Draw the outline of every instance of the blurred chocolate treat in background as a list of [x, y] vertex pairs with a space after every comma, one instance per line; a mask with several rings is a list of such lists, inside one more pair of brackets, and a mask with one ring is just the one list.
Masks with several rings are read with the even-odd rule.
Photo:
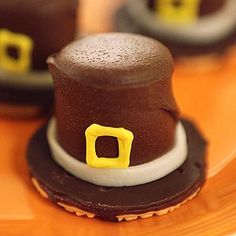
[[77, 27], [77, 14], [78, 4], [77, 0], [15, 0], [13, 1], [0, 1], [0, 115], [17, 117], [34, 116], [46, 111], [51, 107], [53, 100], [53, 87], [51, 78], [47, 68], [46, 60], [49, 55], [56, 52], [75, 38]]
[[175, 58], [179, 59], [185, 57], [199, 57], [202, 61], [202, 57], [205, 57], [204, 61], [210, 62], [213, 58], [219, 58], [224, 56], [225, 52], [235, 45], [236, 37], [236, 1], [232, 0], [192, 0], [194, 1], [185, 0], [128, 0], [126, 4], [117, 12], [116, 19], [116, 26], [118, 31], [130, 32], [143, 34], [157, 39], [167, 45]]

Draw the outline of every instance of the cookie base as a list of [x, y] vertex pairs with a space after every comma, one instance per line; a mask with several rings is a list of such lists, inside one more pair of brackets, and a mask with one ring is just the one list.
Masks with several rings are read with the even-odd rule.
[[41, 194], [45, 196], [55, 203], [63, 207], [69, 211], [74, 212], [78, 215], [86, 215], [90, 217], [96, 216], [103, 219], [115, 221], [128, 220], [132, 220], [139, 217], [144, 218], [167, 213], [178, 207], [196, 195], [203, 185], [206, 178], [206, 168], [205, 157], [206, 143], [195, 127], [188, 121], [182, 121], [186, 131], [188, 146], [188, 156], [185, 162], [176, 170], [170, 174], [160, 179], [146, 184], [128, 187], [110, 187], [98, 186], [79, 179], [69, 174], [56, 163], [51, 156], [46, 137], [46, 126], [39, 130], [31, 140], [29, 146], [27, 159], [31, 175], [35, 178], [34, 183]]
[[[132, 214], [120, 215], [116, 216], [116, 217], [119, 222], [124, 221], [130, 221], [138, 219], [138, 218], [145, 219], [149, 218], [155, 215], [157, 216], [161, 216], [173, 211], [181, 206], [190, 200], [191, 200], [195, 197], [196, 197], [200, 190], [200, 187], [198, 190], [189, 197], [182, 202], [174, 206], [171, 206], [165, 209], [160, 210], [156, 211], [152, 211], [141, 214]], [[89, 218], [94, 218], [96, 215], [90, 212], [87, 212], [83, 210], [78, 208], [71, 205], [67, 205], [67, 204], [60, 202], [56, 202], [57, 205], [62, 207], [67, 211], [73, 213], [77, 216], [86, 216]], [[47, 194], [42, 188], [40, 183], [33, 177], [32, 180], [32, 182], [37, 191], [39, 192], [41, 196], [47, 199], [49, 199], [48, 195]]]

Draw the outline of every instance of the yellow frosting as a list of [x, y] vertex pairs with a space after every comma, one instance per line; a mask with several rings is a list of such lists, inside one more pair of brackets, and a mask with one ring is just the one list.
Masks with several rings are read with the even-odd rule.
[[[89, 166], [99, 168], [128, 168], [130, 161], [130, 155], [132, 144], [132, 142], [134, 138], [134, 136], [132, 132], [123, 128], [119, 128], [107, 127], [96, 124], [92, 124], [87, 128], [85, 132], [86, 140], [86, 161]], [[114, 158], [98, 157], [96, 153], [95, 143], [97, 138], [101, 136], [112, 136], [117, 138], [118, 142], [119, 152], [119, 156], [116, 158]]]
[[199, 10], [200, 0], [180, 0], [180, 6], [175, 6], [175, 5], [173, 0], [160, 0], [156, 3], [158, 4], [157, 11], [158, 16], [164, 21], [168, 23], [177, 24], [186, 24], [194, 22], [197, 19]]
[[[19, 73], [23, 73], [27, 71], [30, 68], [31, 64], [31, 55], [33, 46], [33, 42], [31, 38], [25, 35], [11, 32], [5, 29], [0, 29], [0, 68], [8, 72]], [[9, 47], [13, 47], [17, 49], [18, 54], [18, 58], [14, 58], [9, 55], [7, 50]]]

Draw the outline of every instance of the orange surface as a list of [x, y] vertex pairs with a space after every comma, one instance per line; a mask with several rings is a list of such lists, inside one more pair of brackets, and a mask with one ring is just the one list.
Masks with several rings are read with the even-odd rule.
[[[58, 235], [114, 235], [118, 236], [157, 235], [229, 235], [236, 232], [236, 160], [232, 160], [221, 172], [209, 179], [198, 197], [189, 202], [177, 210], [165, 216], [130, 222], [117, 223], [107, 222], [96, 219], [90, 219], [83, 217], [77, 217], [67, 212], [44, 199], [37, 193], [31, 184], [27, 169], [25, 158], [26, 145], [33, 132], [42, 124], [44, 120], [28, 120], [24, 121], [0, 119], [0, 209], [0, 235], [34, 235], [43, 235], [47, 236]], [[175, 95], [184, 116], [188, 116], [196, 122], [209, 141], [209, 173], [214, 174], [223, 166], [221, 161], [235, 157], [236, 139], [236, 127], [235, 123], [236, 113], [236, 62], [230, 57], [221, 70], [204, 73], [199, 73], [183, 70], [177, 65], [173, 82]], [[99, 28], [99, 21], [95, 19], [91, 20], [91, 16], [96, 16], [95, 11], [102, 15], [104, 9], [117, 7], [117, 3], [111, 4], [111, 0], [96, 0], [97, 7], [89, 11], [85, 9], [94, 4], [95, 0], [87, 0], [82, 2], [84, 8], [83, 17], [83, 27], [87, 26], [88, 32], [101, 31], [105, 28]]]
[[190, 118], [196, 122], [209, 142], [209, 169], [208, 173], [210, 177], [216, 174], [229, 162], [236, 157], [236, 125], [234, 125], [236, 117], [236, 108], [235, 104], [236, 96], [236, 49], [232, 49], [230, 53], [225, 58], [225, 63], [223, 67], [217, 70], [201, 72], [183, 69], [183, 65], [176, 65], [174, 77], [174, 90], [178, 102], [182, 111], [182, 115]]

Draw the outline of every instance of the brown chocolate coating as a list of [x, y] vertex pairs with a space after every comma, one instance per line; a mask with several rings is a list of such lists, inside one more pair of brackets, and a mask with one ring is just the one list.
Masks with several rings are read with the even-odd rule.
[[[215, 12], [221, 9], [224, 5], [226, 1], [227, 0], [201, 0], [200, 2], [199, 11], [199, 15], [202, 16], [210, 14]], [[148, 0], [147, 3], [148, 7], [152, 10], [156, 9], [157, 11], [158, 3], [157, 5], [158, 0]], [[181, 5], [181, 2], [184, 0], [173, 0], [173, 4], [177, 5], [175, 6], [177, 7]]]
[[[171, 148], [174, 142], [175, 128], [179, 113], [171, 90], [171, 79], [173, 68], [173, 61], [168, 49], [157, 41], [140, 35], [112, 33], [87, 37], [83, 40], [72, 43], [56, 55], [49, 59], [49, 67], [55, 83], [55, 99], [58, 139], [63, 148], [70, 154], [85, 163], [86, 150], [85, 129], [94, 123], [112, 127], [123, 127], [133, 132], [135, 138], [132, 145], [131, 158], [131, 165], [136, 165], [150, 161], [160, 156]], [[114, 157], [118, 155], [117, 144], [115, 139], [101, 137], [96, 145], [98, 156]]]
[[30, 142], [28, 150], [27, 159], [30, 172], [39, 182], [41, 187], [47, 194], [50, 200], [56, 203], [59, 202], [67, 204], [95, 214], [99, 217], [109, 220], [117, 220], [116, 216], [124, 214], [136, 214], [159, 210], [181, 203], [188, 198], [200, 188], [204, 184], [206, 177], [206, 162], [205, 164], [206, 143], [193, 124], [188, 121], [182, 121], [186, 131], [188, 143], [188, 156], [185, 162], [177, 169], [165, 177], [146, 184], [129, 187], [106, 187], [94, 185], [79, 179], [69, 174], [54, 162], [51, 156], [46, 137], [46, 127], [38, 131]]
[[99, 87], [111, 89], [124, 86], [133, 85], [140, 86], [145, 83], [149, 83], [164, 79], [170, 79], [173, 71], [173, 62], [172, 57], [168, 49], [159, 42], [150, 38], [144, 36], [131, 34], [119, 33], [107, 33], [105, 34], [96, 34], [74, 42], [70, 44], [58, 53], [49, 59], [49, 64], [53, 64], [62, 72], [68, 75], [70, 78], [82, 83], [87, 86]]
[[16, 33], [21, 33], [25, 34], [33, 39], [34, 43], [32, 63], [32, 69], [37, 70], [46, 69], [47, 67], [46, 60], [49, 55], [59, 50], [74, 39], [76, 28], [77, 18], [76, 20], [77, 0], [6, 0], [2, 0], [0, 3], [0, 28], [4, 28]]

